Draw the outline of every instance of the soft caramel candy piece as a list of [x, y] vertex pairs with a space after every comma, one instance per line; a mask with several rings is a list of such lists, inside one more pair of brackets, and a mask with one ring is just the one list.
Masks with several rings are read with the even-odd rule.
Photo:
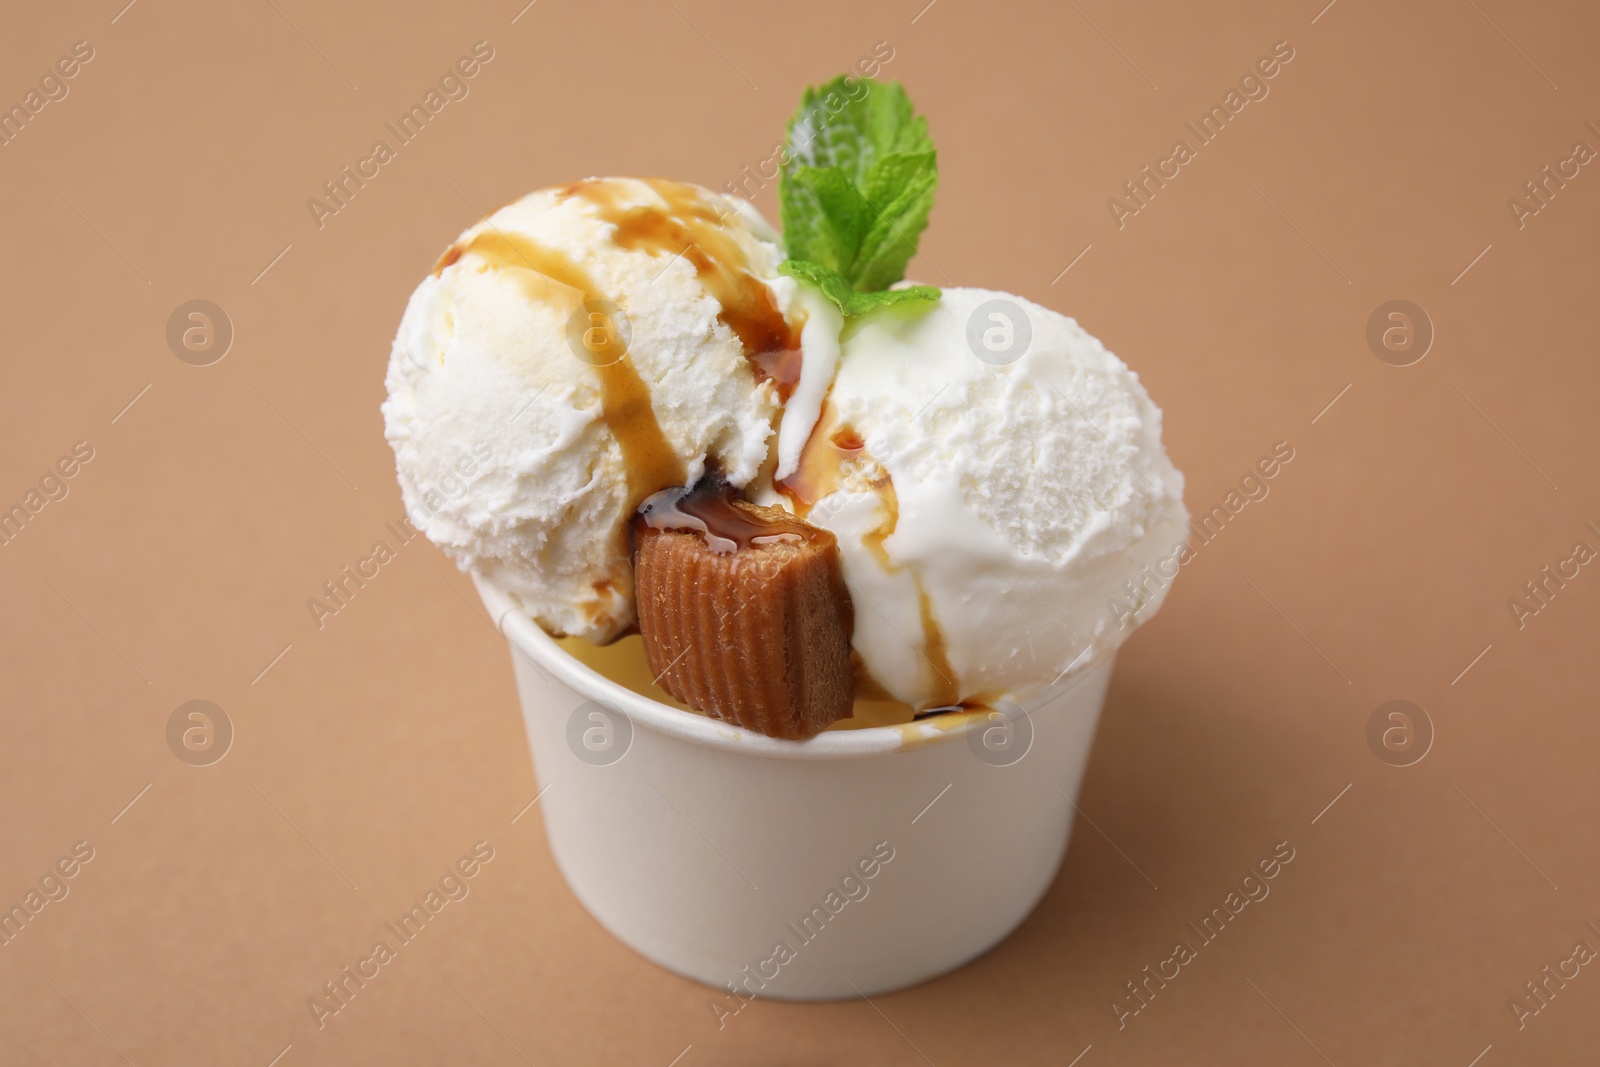
[[773, 737], [803, 740], [852, 713], [854, 680], [850, 641], [853, 616], [833, 535], [774, 508], [756, 507], [715, 486], [708, 490], [668, 490], [645, 501], [634, 524], [637, 614], [650, 671], [670, 694], [699, 711]]

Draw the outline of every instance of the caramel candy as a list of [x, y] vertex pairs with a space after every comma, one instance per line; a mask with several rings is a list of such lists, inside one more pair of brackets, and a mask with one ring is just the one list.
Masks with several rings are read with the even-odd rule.
[[803, 740], [852, 713], [854, 685], [850, 641], [853, 618], [834, 536], [775, 507], [759, 507], [739, 499], [715, 480], [708, 488], [665, 490], [642, 504], [634, 525], [637, 615], [651, 674], [676, 698], [704, 713], [774, 737]]

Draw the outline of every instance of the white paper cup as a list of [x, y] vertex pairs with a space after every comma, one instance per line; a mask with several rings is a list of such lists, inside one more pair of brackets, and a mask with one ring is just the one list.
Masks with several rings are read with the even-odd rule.
[[1005, 720], [965, 714], [904, 726], [826, 732], [805, 742], [774, 739], [647, 699], [600, 675], [566, 653], [502, 593], [480, 578], [479, 593], [510, 645], [552, 854], [574, 894], [604, 927], [650, 961], [722, 991], [714, 1001], [732, 1013], [750, 996], [811, 1001], [871, 995], [913, 985], [958, 967], [996, 945], [1030, 913], [1054, 877], [1068, 841], [1079, 786], [1112, 667], [1107, 655], [1013, 706]]

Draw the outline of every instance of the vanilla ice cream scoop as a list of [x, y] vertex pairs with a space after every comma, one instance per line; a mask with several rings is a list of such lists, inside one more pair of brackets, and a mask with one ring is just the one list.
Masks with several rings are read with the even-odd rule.
[[784, 398], [796, 391], [818, 403], [815, 376], [832, 372], [820, 359], [801, 382], [799, 351], [806, 296], [775, 270], [782, 257], [776, 236], [755, 213], [696, 186], [657, 180], [595, 179], [530, 194], [464, 232], [409, 300], [392, 350], [383, 412], [408, 513], [419, 528], [459, 562], [509, 592], [547, 631], [606, 642], [634, 624], [634, 598], [626, 525], [641, 499], [664, 487], [693, 484], [713, 463], [733, 486], [747, 486], [762, 470]]
[[1161, 414], [1133, 372], [1073, 320], [1012, 294], [950, 287], [937, 303], [900, 305], [868, 313], [846, 329], [833, 390], [795, 471], [777, 486], [808, 521], [835, 533], [854, 610], [853, 645], [870, 677], [896, 698], [918, 708], [984, 703], [1035, 688], [1117, 646], [1166, 594], [1165, 579], [1147, 580], [1146, 566], [1175, 573], [1187, 526], [1182, 478], [1161, 447]]

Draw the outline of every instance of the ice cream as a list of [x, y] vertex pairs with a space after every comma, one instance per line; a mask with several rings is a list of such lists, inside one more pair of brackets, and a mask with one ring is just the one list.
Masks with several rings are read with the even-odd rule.
[[408, 512], [417, 526], [461, 564], [502, 586], [548, 631], [605, 641], [628, 629], [635, 617], [626, 527], [641, 499], [664, 486], [694, 483], [714, 463], [735, 487], [749, 484], [766, 461], [782, 399], [797, 386], [798, 325], [806, 297], [774, 270], [782, 255], [771, 228], [753, 212], [697, 187], [672, 182], [606, 178], [540, 191], [502, 209], [462, 234], [411, 296], [392, 349], [383, 414]]
[[[1107, 610], [1145, 566], [1167, 558], [1186, 533], [1181, 478], [1161, 448], [1161, 415], [1132, 371], [1071, 319], [1014, 295], [953, 287], [935, 304], [885, 308], [862, 317], [847, 335], [826, 410], [797, 471], [780, 482], [809, 522], [835, 533], [855, 610], [853, 645], [873, 680], [913, 708], [983, 703], [1031, 689], [1121, 643], [1126, 615]], [[985, 330], [1007, 331], [1011, 350], [992, 355], [981, 346]], [[1150, 583], [1141, 617], [1158, 607], [1167, 586]]]
[[653, 179], [593, 179], [530, 194], [462, 233], [410, 298], [392, 350], [384, 415], [410, 517], [464, 567], [505, 593], [547, 632], [604, 644], [638, 631], [651, 684], [698, 710], [780, 738], [802, 739], [853, 713], [853, 699], [893, 699], [909, 715], [996, 705], [1092, 665], [1159, 607], [1187, 526], [1180, 476], [1161, 447], [1161, 414], [1133, 372], [1073, 320], [1015, 295], [982, 289], [909, 286], [900, 281], [931, 208], [937, 165], [924, 125], [898, 86], [855, 94], [850, 122], [832, 114], [833, 93], [809, 91], [793, 124], [783, 184], [784, 238], [750, 209], [692, 185]]

